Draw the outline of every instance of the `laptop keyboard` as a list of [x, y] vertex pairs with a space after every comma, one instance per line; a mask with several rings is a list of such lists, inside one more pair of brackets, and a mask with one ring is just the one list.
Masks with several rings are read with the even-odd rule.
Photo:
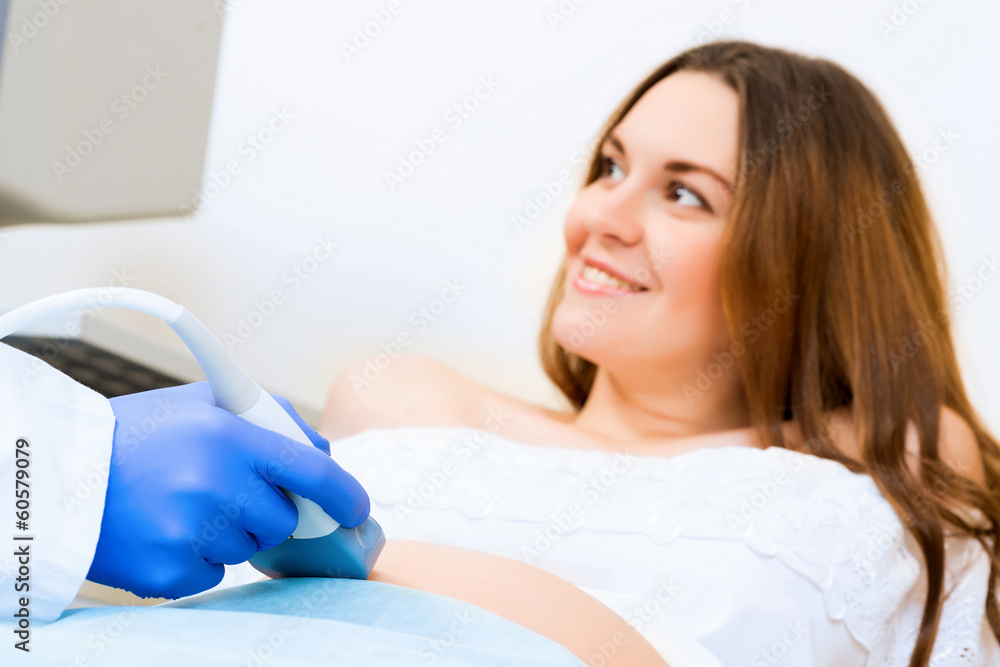
[[3, 342], [39, 358], [68, 376], [108, 398], [166, 387], [181, 385], [185, 382], [127, 359], [107, 350], [80, 340], [55, 339], [44, 337], [28, 337], [8, 336]]

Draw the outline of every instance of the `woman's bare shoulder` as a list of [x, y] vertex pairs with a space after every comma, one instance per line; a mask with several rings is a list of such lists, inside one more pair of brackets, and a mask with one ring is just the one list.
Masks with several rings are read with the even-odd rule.
[[[960, 414], [948, 407], [942, 407], [939, 425], [939, 454], [942, 460], [956, 471], [979, 485], [985, 490], [987, 485], [985, 466], [974, 431], [968, 422], [964, 420]], [[915, 440], [915, 432], [911, 438]]]
[[[984, 464], [972, 428], [957, 412], [943, 404], [940, 409], [938, 449], [941, 460], [958, 473], [985, 488], [986, 484]], [[844, 407], [827, 414], [828, 425], [834, 444], [845, 456], [860, 463], [862, 456], [856, 434], [851, 411]], [[914, 424], [909, 422], [906, 435], [906, 459], [910, 469], [917, 478], [921, 477], [918, 433]], [[782, 426], [787, 440], [794, 445], [790, 448], [802, 448], [797, 425], [787, 422]]]
[[328, 394], [320, 430], [329, 439], [346, 437], [371, 428], [394, 428], [404, 426], [464, 426], [483, 427], [484, 414], [492, 407], [494, 412], [504, 414], [523, 413], [531, 407], [461, 373], [441, 360], [422, 354], [402, 354], [382, 369], [376, 368], [368, 358], [352, 363], [335, 380]]

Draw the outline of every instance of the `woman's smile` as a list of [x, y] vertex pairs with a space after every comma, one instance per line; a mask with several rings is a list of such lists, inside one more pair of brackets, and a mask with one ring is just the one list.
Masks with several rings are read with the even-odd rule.
[[619, 295], [623, 294], [632, 295], [649, 289], [645, 286], [633, 280], [627, 278], [620, 272], [608, 265], [586, 257], [572, 283], [577, 290], [586, 294], [597, 295]]

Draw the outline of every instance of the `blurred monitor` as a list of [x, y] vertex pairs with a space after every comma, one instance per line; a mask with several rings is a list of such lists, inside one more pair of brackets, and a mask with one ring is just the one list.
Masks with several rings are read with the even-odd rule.
[[190, 210], [203, 175], [226, 0], [0, 0], [0, 25], [3, 41], [0, 57], [0, 223], [95, 221], [178, 215]]

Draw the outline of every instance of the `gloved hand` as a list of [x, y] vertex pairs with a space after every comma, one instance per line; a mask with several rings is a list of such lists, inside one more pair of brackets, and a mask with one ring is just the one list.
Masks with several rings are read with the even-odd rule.
[[349, 528], [359, 525], [369, 516], [369, 498], [360, 484], [329, 457], [329, 441], [311, 429], [282, 397], [274, 397], [308, 435], [315, 449], [254, 425], [216, 406], [207, 381], [113, 398], [110, 402], [116, 419], [107, 493], [98, 545], [87, 578], [97, 583], [123, 588], [141, 596], [176, 598], [206, 590], [221, 582], [225, 565], [245, 562], [258, 550], [268, 549], [286, 540], [298, 524], [298, 510], [278, 486], [316, 502], [337, 522]]

